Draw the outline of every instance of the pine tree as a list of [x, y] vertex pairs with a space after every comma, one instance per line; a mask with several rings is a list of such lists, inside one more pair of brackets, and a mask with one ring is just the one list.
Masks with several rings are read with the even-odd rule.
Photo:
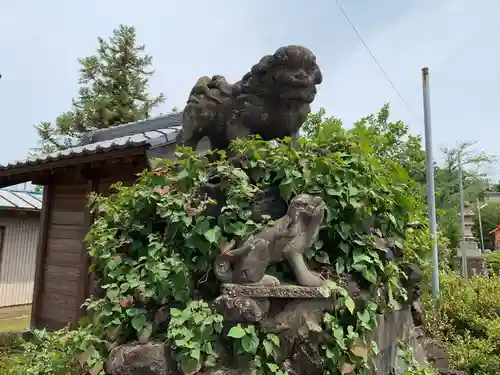
[[40, 147], [35, 151], [45, 153], [73, 146], [81, 139], [82, 134], [88, 130], [106, 128], [125, 123], [147, 119], [151, 116], [153, 108], [164, 102], [163, 94], [152, 98], [148, 92], [148, 85], [149, 79], [155, 72], [151, 69], [152, 57], [144, 53], [145, 45], [137, 45], [135, 27], [120, 25], [113, 33], [108, 41], [98, 37], [98, 43], [97, 54], [78, 60], [81, 66], [79, 80], [80, 87], [78, 93], [77, 98], [73, 99], [71, 109], [57, 117], [54, 124], [45, 121], [35, 127], [40, 138]]

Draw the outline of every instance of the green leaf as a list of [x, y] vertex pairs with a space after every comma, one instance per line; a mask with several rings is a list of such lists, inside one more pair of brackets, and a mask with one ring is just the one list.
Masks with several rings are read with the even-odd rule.
[[343, 242], [342, 241], [339, 245], [340, 248], [346, 255], [349, 254], [349, 247], [347, 243]]
[[350, 296], [346, 296], [348, 297], [345, 297], [345, 301], [344, 303], [346, 307], [352, 315], [354, 312], [355, 308], [355, 304], [353, 300]]
[[171, 307], [170, 312], [171, 317], [177, 317], [181, 315], [182, 314], [182, 310], [176, 308], [172, 308]]
[[128, 308], [126, 311], [127, 316], [132, 317], [133, 317], [139, 314], [140, 312], [140, 310], [136, 308]]
[[338, 197], [342, 196], [342, 192], [338, 190], [330, 188], [328, 188], [324, 190], [329, 196]]
[[354, 364], [346, 362], [339, 367], [341, 374], [341, 375], [345, 375], [350, 374], [355, 370], [355, 364]]
[[191, 358], [196, 359], [198, 361], [200, 360], [201, 356], [200, 348], [193, 348], [190, 352], [190, 354]]
[[140, 314], [133, 317], [131, 321], [132, 327], [138, 332], [140, 332], [142, 330], [146, 323], [146, 318], [144, 314]]
[[221, 232], [220, 227], [216, 226], [215, 226], [204, 233], [204, 237], [211, 243], [218, 243], [218, 242], [221, 237]]
[[280, 183], [280, 194], [283, 199], [287, 201], [291, 198], [293, 191], [293, 181], [291, 178], [287, 178], [289, 179], [286, 179]]
[[278, 347], [280, 346], [280, 341], [278, 336], [274, 334], [268, 334], [268, 336], [267, 336], [277, 348]]
[[188, 171], [186, 169], [182, 169], [177, 175], [177, 176], [169, 178], [173, 181], [179, 181], [183, 179], [188, 178], [190, 176]]
[[240, 222], [236, 222], [232, 223], [228, 226], [227, 231], [241, 237], [247, 234], [248, 230], [248, 226], [244, 223]]
[[345, 263], [344, 258], [340, 257], [338, 257], [335, 263], [337, 275], [339, 276], [343, 274], [345, 269]]
[[373, 260], [367, 255], [358, 250], [353, 253], [353, 261], [355, 264], [358, 263], [366, 262], [367, 263], [373, 263]]
[[146, 343], [149, 339], [151, 336], [153, 328], [151, 323], [150, 322], [146, 322], [143, 326], [139, 333], [138, 337], [138, 341], [141, 343]]
[[264, 340], [263, 342], [263, 346], [267, 357], [268, 356], [269, 357], [273, 353], [274, 347], [270, 341]]
[[375, 267], [370, 266], [362, 270], [362, 273], [363, 277], [371, 283], [374, 284], [377, 282], [377, 274], [374, 268]]
[[342, 328], [343, 327], [335, 327], [333, 330], [333, 335], [335, 339], [341, 348], [343, 348], [345, 347], [344, 342], [344, 332]]
[[106, 293], [107, 298], [111, 300], [115, 300], [118, 297], [119, 293], [119, 289], [117, 288], [110, 288], [112, 289], [108, 289]]
[[367, 347], [361, 344], [357, 344], [359, 345], [354, 346], [351, 348], [351, 352], [356, 356], [362, 358], [364, 362], [366, 362], [368, 358], [368, 352]]
[[241, 343], [243, 349], [248, 353], [255, 354], [258, 348], [259, 344], [259, 340], [257, 336], [253, 335], [247, 335], [242, 338]]
[[365, 309], [363, 312], [358, 312], [357, 315], [360, 320], [365, 323], [369, 323], [370, 319], [371, 319], [369, 311]]
[[245, 336], [246, 334], [245, 330], [238, 324], [238, 325], [231, 328], [228, 333], [228, 337], [239, 339]]
[[202, 362], [194, 359], [190, 356], [181, 356], [180, 359], [180, 366], [183, 374], [189, 375], [193, 375], [197, 373], [201, 370], [202, 366]]
[[275, 373], [279, 368], [280, 367], [276, 364], [272, 363], [266, 363], [267, 366], [271, 372]]
[[395, 226], [397, 226], [397, 222], [395, 217], [392, 213], [388, 213], [387, 215], [391, 223]]
[[326, 253], [327, 252], [321, 251], [315, 254], [315, 258], [316, 262], [324, 264], [330, 264], [330, 260], [328, 254]]
[[125, 282], [120, 285], [120, 292], [123, 293], [127, 292], [129, 290], [130, 286], [130, 284], [126, 282]]
[[239, 178], [244, 180], [248, 179], [248, 177], [247, 175], [242, 169], [238, 168], [233, 168], [231, 171], [233, 175], [234, 175]]

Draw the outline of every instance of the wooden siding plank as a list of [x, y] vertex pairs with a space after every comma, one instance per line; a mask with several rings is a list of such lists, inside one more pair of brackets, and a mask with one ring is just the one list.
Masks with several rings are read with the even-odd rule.
[[[75, 296], [76, 295], [61, 294], [53, 292], [45, 291], [43, 297], [44, 305], [53, 307], [62, 308], [71, 311], [77, 311], [77, 300]], [[44, 311], [47, 309], [43, 309]]]
[[51, 279], [57, 281], [64, 282], [69, 281], [73, 281], [80, 282], [80, 272], [79, 268], [63, 266], [48, 265], [44, 267], [45, 277], [46, 280]]
[[84, 197], [78, 198], [56, 197], [53, 202], [53, 210], [60, 212], [75, 212], [82, 211], [86, 209], [87, 199]]
[[51, 292], [70, 295], [74, 295], [76, 290], [78, 289], [78, 282], [74, 281], [69, 281], [61, 282], [57, 280], [49, 279], [48, 278], [45, 282], [45, 289], [47, 292]]
[[83, 227], [76, 225], [70, 225], [54, 224], [49, 227], [48, 238], [51, 239], [60, 239], [75, 240], [82, 241], [85, 235], [85, 230]]
[[54, 197], [58, 197], [64, 195], [72, 195], [79, 194], [80, 198], [84, 196], [86, 191], [86, 185], [82, 183], [83, 184], [64, 184], [58, 183], [53, 185], [54, 191]]
[[62, 252], [76, 254], [80, 254], [83, 246], [82, 243], [83, 238], [77, 239], [71, 239], [51, 238], [49, 237], [47, 241], [47, 246], [49, 250], [48, 253], [55, 252]]
[[46, 265], [59, 266], [65, 266], [77, 268], [81, 265], [81, 260], [80, 255], [76, 253], [59, 252], [53, 251], [49, 251], [46, 260]]
[[40, 218], [40, 228], [38, 244], [36, 267], [34, 282], [34, 288], [32, 308], [30, 324], [31, 328], [37, 328], [37, 321], [41, 306], [41, 301], [43, 288], [44, 272], [44, 267], [46, 252], [46, 246], [50, 217], [51, 185], [45, 185], [44, 190], [42, 206], [42, 210]]
[[[80, 318], [86, 315], [86, 308], [82, 306], [85, 301], [89, 296], [90, 284], [91, 276], [88, 271], [91, 263], [90, 257], [87, 251], [87, 247], [85, 243], [83, 243], [81, 255], [81, 268], [80, 273], [83, 279], [81, 285], [79, 292], [78, 299], [79, 304], [78, 317]], [[94, 214], [87, 209], [85, 211], [85, 230], [88, 231], [94, 220]], [[87, 188], [87, 194], [89, 194], [97, 189], [99, 182], [97, 178], [88, 181]]]
[[84, 212], [61, 212], [53, 211], [51, 214], [51, 224], [62, 225], [66, 224], [69, 225], [78, 225], [83, 227], [85, 223], [85, 216]]

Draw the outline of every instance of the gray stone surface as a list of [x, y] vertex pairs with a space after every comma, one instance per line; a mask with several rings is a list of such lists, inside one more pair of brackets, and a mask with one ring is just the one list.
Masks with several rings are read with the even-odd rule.
[[200, 373], [200, 375], [249, 375], [251, 371], [243, 371], [240, 369], [220, 368], [216, 368], [218, 369], [214, 369], [206, 370]]
[[181, 375], [176, 366], [175, 360], [172, 358], [169, 347], [162, 342], [150, 342], [145, 344], [129, 344], [118, 346], [111, 351], [106, 365], [106, 373], [109, 375]]
[[371, 339], [377, 342], [379, 350], [382, 351], [389, 347], [398, 341], [407, 341], [410, 337], [413, 327], [413, 320], [411, 312], [409, 308], [404, 309], [383, 315], [378, 315], [377, 319], [378, 321], [378, 326], [373, 330]]
[[310, 50], [301, 46], [293, 45], [279, 48], [274, 54], [264, 56], [236, 84], [230, 84], [220, 75], [200, 77], [191, 91], [183, 112], [182, 129], [178, 144], [195, 148], [202, 137], [209, 137], [212, 149], [227, 149], [232, 140], [256, 133], [265, 140], [287, 137], [297, 133], [310, 111], [310, 106], [317, 93], [316, 85], [321, 84], [323, 78], [315, 56]]
[[265, 332], [272, 332], [280, 338], [279, 357], [286, 359], [284, 362], [284, 367], [290, 375], [320, 375], [324, 373], [324, 351], [321, 346], [326, 343], [328, 337], [323, 330], [323, 317], [325, 312], [333, 313], [334, 309], [334, 303], [333, 299], [314, 299], [310, 300], [298, 299], [287, 304], [285, 308], [274, 317], [266, 319], [261, 323], [261, 329]]
[[248, 285], [260, 284], [264, 286], [275, 286], [280, 285], [280, 281], [274, 276], [265, 274], [270, 265], [287, 261], [293, 271], [296, 283], [301, 286], [318, 287], [326, 281], [318, 274], [309, 270], [303, 256], [304, 251], [316, 241], [326, 208], [326, 204], [321, 197], [307, 194], [299, 194], [290, 201], [285, 215], [256, 234], [251, 236], [238, 247], [234, 239], [222, 247], [220, 255], [215, 259], [213, 269], [215, 275], [221, 282]]
[[215, 299], [213, 303], [218, 312], [223, 316], [225, 321], [236, 323], [253, 323], [261, 321], [268, 311], [269, 307], [269, 299], [255, 299], [248, 297], [244, 297], [240, 296], [236, 297], [232, 297], [226, 294], [223, 294]]
[[[487, 263], [485, 258], [482, 254], [477, 256], [467, 256], [467, 274], [469, 278], [476, 275], [480, 275], [487, 276], [488, 274]], [[455, 269], [459, 271], [462, 275], [462, 257], [454, 257], [453, 261]]]
[[233, 297], [273, 298], [284, 298], [319, 299], [331, 298], [332, 296], [331, 290], [326, 285], [321, 287], [308, 287], [293, 285], [265, 286], [259, 285], [221, 284], [221, 293]]

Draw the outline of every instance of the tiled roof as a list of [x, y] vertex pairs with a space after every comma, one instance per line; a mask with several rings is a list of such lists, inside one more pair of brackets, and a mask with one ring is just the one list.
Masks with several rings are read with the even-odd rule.
[[42, 194], [38, 193], [22, 191], [15, 191], [4, 189], [0, 189], [0, 209], [16, 209], [37, 210], [41, 210], [42, 206]]
[[34, 157], [19, 161], [11, 162], [5, 165], [0, 165], [0, 171], [13, 168], [40, 164], [58, 160], [63, 160], [85, 155], [88, 155], [146, 145], [152, 147], [158, 146], [175, 142], [178, 133], [181, 128], [181, 113], [161, 116], [147, 120], [122, 125], [107, 129], [102, 129], [87, 133], [84, 137], [82, 145], [47, 154], [38, 155]]

